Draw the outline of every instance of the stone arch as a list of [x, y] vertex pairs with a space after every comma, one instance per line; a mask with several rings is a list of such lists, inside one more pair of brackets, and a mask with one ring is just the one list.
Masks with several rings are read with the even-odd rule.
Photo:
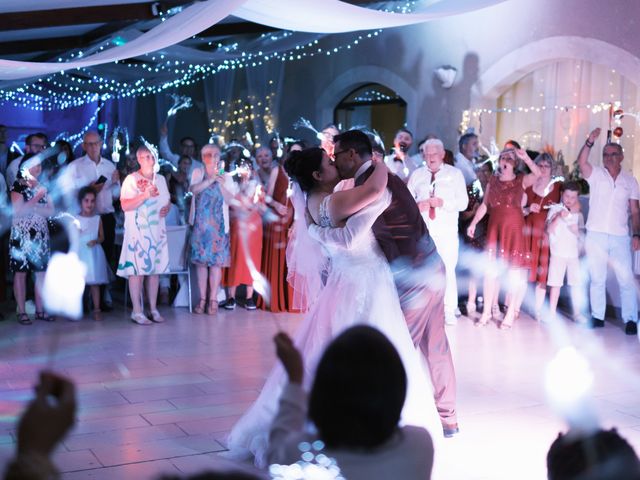
[[316, 101], [316, 110], [319, 116], [319, 125], [324, 125], [333, 121], [333, 115], [334, 107], [349, 93], [360, 86], [370, 83], [379, 83], [393, 90], [404, 99], [407, 104], [407, 115], [406, 122], [409, 128], [416, 128], [418, 97], [416, 90], [393, 71], [377, 66], [361, 66], [349, 69], [334, 79], [324, 90]]

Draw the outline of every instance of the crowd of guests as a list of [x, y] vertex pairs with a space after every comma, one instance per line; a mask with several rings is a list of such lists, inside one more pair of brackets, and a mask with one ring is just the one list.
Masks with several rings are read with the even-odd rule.
[[[213, 316], [219, 307], [231, 310], [239, 305], [249, 310], [260, 308], [275, 312], [300, 311], [288, 280], [286, 250], [294, 217], [290, 181], [282, 165], [288, 151], [306, 148], [304, 141], [283, 145], [278, 136], [258, 148], [234, 139], [224, 146], [208, 144], [199, 149], [192, 137], [181, 138], [178, 153], [171, 152], [165, 125], [160, 130], [159, 155], [151, 145], [131, 146], [130, 154], [117, 164], [102, 156], [106, 144], [97, 131], [86, 132], [82, 144], [84, 155], [75, 159], [70, 144], [57, 140], [54, 159], [45, 155], [49, 144], [45, 134], [37, 133], [27, 136], [24, 155], [6, 163], [5, 178], [13, 215], [8, 247], [19, 323], [32, 323], [24, 307], [32, 271], [37, 320], [52, 320], [43, 307], [40, 291], [56, 228], [51, 219], [64, 210], [77, 217], [81, 234], [79, 254], [87, 266], [94, 318], [110, 305], [110, 287], [115, 274], [128, 279], [133, 307], [132, 320], [140, 325], [164, 321], [156, 305], [169, 300], [167, 225], [191, 224], [190, 261], [195, 267], [199, 297], [194, 312]], [[592, 131], [576, 160], [590, 190], [588, 217], [582, 213], [579, 198], [583, 186], [554, 175], [556, 167], [552, 154], [525, 151], [514, 141], [508, 141], [496, 159], [481, 154], [478, 136], [470, 132], [460, 137], [455, 155], [436, 136], [428, 135], [418, 145], [418, 153], [411, 155], [414, 135], [404, 127], [396, 133], [389, 156], [379, 140], [371, 135], [375, 155], [384, 160], [390, 171], [405, 181], [417, 203], [446, 268], [445, 321], [452, 325], [463, 311], [481, 327], [496, 319], [501, 329], [509, 329], [519, 316], [528, 288], [534, 292], [530, 313], [539, 321], [554, 319], [561, 287], [566, 283], [570, 287], [574, 320], [596, 328], [604, 325], [606, 268], [613, 267], [620, 289], [623, 320], [627, 334], [637, 333], [637, 298], [631, 254], [640, 248], [640, 197], [637, 180], [621, 168], [624, 152], [618, 143], [606, 143], [600, 168], [589, 161], [589, 152], [601, 131]], [[321, 147], [331, 154], [338, 129], [330, 124], [322, 132]], [[270, 298], [253, 291], [262, 272]], [[459, 299], [458, 280], [468, 280], [466, 301]], [[121, 252], [115, 247], [117, 225], [124, 226]], [[145, 281], [148, 307], [146, 315], [142, 295]], [[587, 281], [592, 314], [588, 315], [586, 288]], [[226, 293], [225, 301], [218, 303], [221, 285]], [[349, 180], [336, 188], [349, 188]], [[588, 268], [581, 267], [584, 256]]]

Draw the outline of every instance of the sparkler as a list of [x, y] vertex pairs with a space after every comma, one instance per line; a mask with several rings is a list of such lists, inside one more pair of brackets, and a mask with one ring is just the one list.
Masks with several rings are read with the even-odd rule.
[[14, 141], [13, 141], [10, 147], [10, 151], [12, 152], [16, 152], [16, 151], [20, 153], [20, 155], [24, 156], [24, 152], [23, 151], [18, 144]]
[[175, 94], [170, 95], [173, 99], [173, 103], [172, 107], [168, 110], [167, 114], [167, 118], [169, 118], [177, 113], [179, 110], [189, 108], [192, 106], [192, 99], [187, 96], [182, 96]]
[[561, 176], [555, 176], [557, 177], [552, 177], [551, 179], [545, 188], [543, 192], [543, 199], [548, 195], [551, 193], [554, 184], [560, 182], [564, 182], [565, 178]]
[[316, 129], [309, 120], [305, 119], [304, 117], [300, 117], [293, 125], [294, 129], [306, 128], [314, 132], [316, 136], [320, 141], [324, 140], [324, 134]]

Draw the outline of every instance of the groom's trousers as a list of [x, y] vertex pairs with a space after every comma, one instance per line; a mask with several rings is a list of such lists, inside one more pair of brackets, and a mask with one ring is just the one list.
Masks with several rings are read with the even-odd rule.
[[437, 266], [432, 266], [427, 269], [400, 269], [394, 268], [394, 276], [400, 300], [402, 310], [414, 344], [422, 351], [426, 358], [434, 390], [435, 403], [443, 425], [452, 425], [457, 423], [456, 408], [456, 378], [450, 349], [445, 330], [444, 313], [444, 296], [446, 287], [444, 265], [440, 262]]

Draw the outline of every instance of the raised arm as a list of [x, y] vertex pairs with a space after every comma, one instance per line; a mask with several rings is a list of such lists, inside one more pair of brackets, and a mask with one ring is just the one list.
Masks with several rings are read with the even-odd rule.
[[190, 183], [189, 191], [196, 195], [198, 194], [216, 182], [216, 176], [206, 177], [205, 173], [203, 168], [196, 168], [192, 171]]
[[170, 148], [168, 141], [168, 128], [166, 122], [161, 125], [160, 130], [159, 152], [162, 157], [169, 161], [173, 164], [177, 166], [180, 158], [180, 155], [173, 153]]
[[487, 185], [482, 204], [478, 207], [474, 216], [470, 224], [467, 229], [467, 234], [470, 238], [474, 238], [475, 233], [475, 229], [477, 225], [482, 219], [488, 211], [487, 201], [489, 197], [490, 189], [490, 184]]
[[588, 179], [592, 173], [593, 167], [588, 160], [589, 155], [594, 144], [594, 143], [599, 136], [601, 132], [601, 128], [595, 128], [588, 136], [578, 155], [577, 162], [581, 173], [584, 179]]
[[525, 189], [533, 185], [536, 180], [541, 174], [539, 167], [534, 163], [523, 149], [516, 149], [516, 156], [522, 160], [529, 168], [531, 172], [523, 177], [523, 188]]
[[363, 184], [350, 189], [333, 193], [329, 208], [329, 212], [333, 224], [339, 224], [355, 213], [379, 198], [386, 189], [389, 171], [384, 163], [380, 162], [376, 164], [373, 172], [370, 176]]

